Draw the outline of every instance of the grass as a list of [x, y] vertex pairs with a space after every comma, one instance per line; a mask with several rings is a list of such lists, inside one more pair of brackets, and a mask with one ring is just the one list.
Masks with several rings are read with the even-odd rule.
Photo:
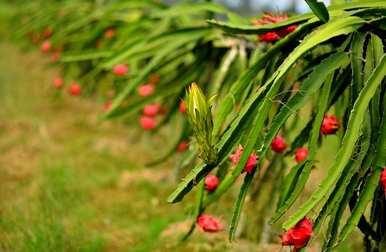
[[[140, 175], [136, 178], [133, 172], [144, 168], [137, 157], [144, 158], [144, 149], [140, 154], [132, 152], [133, 146], [126, 142], [128, 134], [126, 127], [106, 123], [101, 125], [96, 118], [100, 112], [99, 104], [85, 103], [77, 99], [62, 97], [54, 103], [51, 98], [54, 94], [49, 84], [56, 73], [53, 69], [45, 68], [40, 56], [24, 54], [8, 44], [2, 43], [0, 49], [2, 55], [6, 55], [10, 58], [0, 61], [2, 72], [0, 76], [0, 106], [3, 108], [0, 113], [0, 147], [2, 154], [0, 160], [1, 198], [0, 251], [126, 251], [131, 250], [146, 251], [157, 242], [157, 237], [170, 222], [183, 218], [184, 212], [174, 214], [169, 219], [161, 217], [174, 209], [170, 207], [139, 215], [147, 206], [146, 198], [158, 204], [153, 198], [157, 189], [154, 183], [147, 182], [147, 178]], [[125, 185], [117, 185], [123, 173], [132, 177], [130, 188]], [[144, 223], [143, 218], [151, 221]], [[144, 244], [143, 238], [148, 239]]]
[[[173, 160], [152, 169], [145, 169], [143, 164], [153, 157], [157, 149], [163, 147], [162, 139], [157, 141], [152, 145], [148, 145], [148, 136], [139, 135], [135, 128], [130, 128], [118, 122], [102, 122], [97, 119], [102, 109], [102, 105], [81, 99], [56, 94], [51, 82], [57, 74], [56, 69], [47, 66], [45, 59], [36, 53], [22, 52], [8, 42], [0, 41], [0, 121], [0, 251], [56, 252], [67, 251], [93, 252], [102, 251], [245, 251], [279, 251], [281, 246], [277, 244], [267, 244], [262, 246], [243, 240], [230, 244], [226, 240], [226, 232], [210, 235], [196, 231], [188, 243], [178, 244], [178, 239], [190, 226], [186, 218], [191, 205], [187, 199], [183, 204], [167, 205], [165, 198], [177, 185], [172, 176], [174, 164]], [[212, 211], [229, 220], [233, 201], [226, 198], [220, 205], [211, 207]], [[340, 251], [350, 251], [358, 243], [349, 243], [343, 245]], [[321, 163], [321, 169], [312, 178], [322, 177], [324, 167]], [[332, 151], [324, 148], [321, 156], [326, 156]]]

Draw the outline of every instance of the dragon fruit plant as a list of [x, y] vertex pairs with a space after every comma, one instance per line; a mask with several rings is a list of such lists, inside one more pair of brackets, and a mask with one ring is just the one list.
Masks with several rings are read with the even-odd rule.
[[[45, 39], [50, 43], [50, 52], [54, 53], [57, 47], [63, 49], [55, 62], [61, 67], [64, 84], [75, 81], [81, 86], [81, 96], [92, 96], [109, 104], [108, 109], [100, 110], [105, 112], [103, 117], [107, 119], [119, 118], [130, 119], [147, 131], [155, 132], [163, 126], [175, 123], [184, 125], [170, 137], [172, 143], [167, 151], [148, 164], [156, 164], [175, 154], [180, 143], [187, 140], [191, 134], [191, 128], [186, 125], [185, 108], [185, 89], [192, 81], [197, 81], [208, 94], [215, 95], [225, 94], [250, 63], [257, 56], [249, 53], [249, 46], [246, 41], [224, 35], [221, 31], [207, 23], [206, 19], [216, 15], [224, 15], [237, 19], [238, 17], [223, 7], [212, 3], [193, 3], [187, 2], [170, 6], [154, 1], [105, 1], [97, 3], [88, 1], [70, 1], [64, 5], [54, 1], [41, 4], [37, 0], [25, 5], [20, 12], [27, 20], [15, 34], [22, 37], [29, 34], [40, 35], [50, 26], [51, 36]], [[157, 112], [149, 116], [149, 105], [160, 104]], [[183, 153], [185, 157], [192, 159], [193, 154]], [[115, 93], [112, 97], [107, 93]]]
[[[198, 226], [205, 232], [217, 232], [228, 228], [230, 241], [239, 236], [265, 241], [275, 238], [271, 233], [276, 232], [283, 246], [292, 246], [295, 251], [304, 250], [325, 227], [324, 251], [331, 251], [349, 237], [355, 226], [363, 232], [367, 251], [382, 251], [385, 247], [386, 219], [385, 202], [386, 132], [386, 60], [385, 51], [386, 3], [382, 0], [373, 0], [336, 4], [327, 8], [321, 3], [314, 0], [306, 0], [313, 12], [296, 16], [265, 13], [253, 19], [240, 17], [221, 6], [209, 2], [193, 3], [189, 1], [169, 6], [154, 0], [90, 1], [69, 0], [65, 2], [38, 0], [24, 3], [20, 9], [22, 26], [15, 32], [14, 37], [28, 37], [36, 49], [51, 57], [51, 62], [62, 68], [61, 84], [55, 84], [58, 90], [68, 90], [70, 95], [95, 97], [103, 102], [104, 118], [132, 119], [145, 130], [153, 132], [163, 126], [174, 127], [171, 147], [151, 164], [160, 162], [177, 152], [183, 156], [180, 167], [189, 167], [189, 172], [168, 199], [171, 204], [179, 202], [194, 189], [198, 196], [192, 216], [192, 227], [184, 239]], [[309, 196], [304, 189], [318, 163], [315, 157], [328, 138], [337, 138], [340, 144], [334, 156], [328, 157], [331, 162], [330, 167], [317, 167], [326, 171], [319, 185]], [[229, 228], [225, 224], [226, 220], [212, 215], [210, 206], [220, 200], [232, 188], [238, 191]], [[242, 213], [248, 216], [248, 224], [239, 225]], [[225, 17], [226, 21], [214, 20], [218, 16]], [[247, 198], [252, 204], [244, 207]]]
[[[167, 200], [171, 203], [179, 202], [196, 186], [199, 199], [193, 217], [192, 233], [196, 222], [202, 227], [202, 216], [210, 211], [210, 206], [227, 193], [232, 186], [238, 186], [237, 180], [242, 180], [229, 228], [229, 239], [234, 240], [246, 198], [273, 210], [264, 212], [264, 219], [270, 218], [270, 225], [281, 221], [284, 231], [281, 237], [283, 245], [293, 246], [296, 251], [304, 249], [320, 231], [324, 224], [327, 228], [323, 251], [331, 251], [348, 237], [356, 226], [363, 232], [368, 251], [380, 251], [385, 248], [386, 232], [386, 202], [381, 174], [386, 164], [386, 91], [385, 16], [386, 4], [380, 1], [341, 4], [327, 8], [322, 4], [315, 1], [307, 1], [314, 12], [289, 18], [266, 15], [252, 22], [239, 23], [210, 20], [210, 24], [249, 43], [251, 36], [257, 36], [264, 48], [252, 65], [233, 83], [228, 93], [221, 97], [215, 106], [205, 105], [205, 98], [201, 98], [187, 104], [187, 113], [208, 114], [210, 110], [214, 126], [206, 129], [204, 120], [189, 120], [201, 151], [197, 155], [203, 160], [191, 170]], [[316, 155], [328, 136], [338, 137], [340, 143], [330, 167], [325, 167], [326, 175], [315, 190], [305, 200], [299, 200], [316, 163]], [[217, 174], [220, 181], [215, 190], [205, 190], [208, 173]], [[297, 162], [287, 173], [282, 164], [284, 155], [294, 155]], [[198, 139], [206, 135], [210, 140], [212, 153], [206, 153], [203, 140]], [[247, 173], [245, 169], [249, 164], [251, 155], [256, 155], [256, 166]], [[265, 202], [255, 198], [262, 190], [269, 195], [269, 200]], [[301, 108], [313, 107], [308, 114], [299, 115]], [[195, 98], [193, 85], [187, 93], [190, 100]], [[268, 191], [263, 188], [268, 177], [272, 178]], [[300, 117], [307, 122], [299, 128], [296, 122]], [[208, 162], [208, 154], [217, 157], [215, 162]], [[298, 133], [288, 138], [290, 130]], [[365, 212], [369, 204], [372, 211]], [[296, 201], [300, 206], [294, 207]]]

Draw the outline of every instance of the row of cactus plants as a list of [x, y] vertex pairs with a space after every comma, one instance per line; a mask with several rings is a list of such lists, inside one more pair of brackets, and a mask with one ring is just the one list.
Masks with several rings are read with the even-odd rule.
[[[50, 55], [52, 64], [60, 66], [63, 74], [53, 81], [59, 91], [67, 84], [69, 94], [87, 96], [105, 101], [103, 118], [138, 122], [144, 130], [155, 131], [165, 125], [175, 128], [170, 149], [150, 164], [157, 164], [175, 153], [185, 151], [180, 166], [188, 170], [176, 190], [169, 196], [168, 202], [177, 203], [194, 189], [198, 196], [191, 214], [193, 221], [185, 240], [194, 230], [196, 225], [206, 232], [216, 232], [226, 228], [219, 219], [210, 214], [210, 207], [232, 188], [239, 187], [229, 228], [229, 240], [256, 232], [255, 238], [266, 231], [266, 224], [282, 223], [283, 232], [280, 236], [283, 246], [291, 246], [296, 251], [304, 250], [313, 237], [325, 226], [324, 251], [331, 251], [348, 238], [356, 226], [363, 233], [367, 251], [381, 251], [385, 249], [386, 231], [386, 110], [385, 1], [377, 0], [348, 3], [341, 1], [327, 8], [321, 2], [307, 0], [313, 12], [291, 17], [266, 13], [253, 19], [240, 17], [225, 8], [210, 2], [195, 3], [186, 2], [169, 6], [153, 0], [97, 1], [68, 1], [32, 2], [23, 4], [18, 11], [16, 38], [26, 38], [38, 45], [42, 52]], [[327, 137], [336, 137], [340, 143], [329, 167], [319, 185], [304, 201], [301, 196], [317, 162], [316, 156]], [[259, 212], [247, 217], [254, 220], [251, 225], [238, 226], [246, 198], [264, 206]], [[288, 162], [287, 156], [294, 156], [295, 163]]]

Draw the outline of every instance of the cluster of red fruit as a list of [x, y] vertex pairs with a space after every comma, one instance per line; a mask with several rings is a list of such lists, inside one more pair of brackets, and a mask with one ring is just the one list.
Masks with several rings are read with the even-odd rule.
[[[153, 102], [155, 103], [148, 104], [144, 106], [142, 114], [140, 118], [140, 124], [143, 129], [147, 130], [151, 130], [157, 127], [156, 116], [159, 114], [163, 114], [167, 111], [163, 108], [159, 102]], [[155, 86], [160, 80], [160, 75], [154, 74], [149, 77], [148, 83], [140, 86], [137, 91], [140, 96], [144, 97], [149, 96], [153, 94], [155, 90]], [[114, 73], [118, 76], [122, 76], [126, 74], [128, 70], [127, 65], [120, 64], [114, 67]]]
[[[51, 53], [50, 59], [51, 63], [56, 63], [60, 58], [61, 53], [63, 49], [64, 48], [60, 46], [52, 50], [52, 55]], [[50, 53], [52, 48], [51, 42], [48, 40], [47, 40], [43, 42], [41, 48], [41, 52], [45, 53], [46, 54]]]
[[[165, 108], [161, 107], [160, 103], [156, 102], [151, 104], [145, 105], [143, 109], [143, 113], [140, 119], [140, 123], [142, 128], [146, 130], [150, 130], [155, 128], [157, 125], [155, 118], [155, 117], [158, 113], [162, 114], [166, 113]], [[138, 89], [138, 94], [143, 97], [149, 96], [150, 95], [154, 93], [156, 81], [154, 84], [154, 82], [152, 83], [141, 85]]]
[[[205, 214], [201, 214], [197, 219], [196, 221], [199, 227], [205, 232], [213, 233], [216, 232], [222, 231], [224, 228], [224, 226], [219, 219], [211, 215]], [[215, 191], [218, 186], [220, 182], [220, 180], [217, 176], [209, 174], [205, 177], [204, 182], [205, 190], [209, 192], [211, 192]]]
[[[74, 80], [68, 87], [67, 92], [72, 96], [79, 96], [81, 93], [81, 86], [77, 83]], [[61, 89], [63, 87], [64, 83], [63, 79], [59, 77], [58, 77], [54, 79], [54, 85], [56, 89]]]
[[[261, 41], [272, 42], [276, 41], [284, 37], [290, 33], [296, 30], [297, 26], [295, 25], [291, 25], [286, 27], [278, 29], [277, 31], [273, 31], [258, 35], [258, 36]], [[269, 13], [266, 13], [259, 19], [252, 20], [252, 23], [257, 26], [265, 25], [270, 24], [281, 22], [288, 19], [288, 16], [284, 14], [285, 15], [273, 15]]]
[[[338, 130], [340, 126], [340, 125], [339, 121], [335, 115], [325, 115], [320, 129], [320, 133], [323, 135], [328, 135], [335, 134]], [[278, 135], [273, 140], [271, 144], [271, 146], [272, 150], [278, 153], [282, 153], [288, 146], [285, 140], [282, 136]], [[308, 155], [308, 148], [304, 147], [299, 147], [295, 152], [295, 161], [300, 162], [306, 159]]]
[[[248, 159], [244, 167], [244, 172], [248, 173], [252, 173], [254, 170], [256, 166], [257, 162], [259, 158], [255, 153], [252, 153], [248, 158]], [[237, 165], [244, 150], [243, 146], [241, 145], [238, 146], [238, 147], [232, 155], [231, 154], [229, 158], [231, 161], [233, 166], [235, 166]]]
[[[163, 114], [166, 112], [166, 108], [161, 107], [160, 103], [157, 102], [146, 105], [143, 109], [143, 113], [140, 119], [140, 124], [143, 129], [148, 130], [154, 129], [157, 125], [155, 118], [158, 114]], [[148, 83], [140, 86], [138, 89], [138, 94], [143, 97], [149, 96], [154, 93], [155, 89], [155, 85], [160, 81], [160, 75], [154, 74], [149, 77]], [[113, 67], [112, 72], [115, 76], [121, 77], [126, 76], [130, 68], [125, 64], [118, 64]], [[73, 81], [68, 88], [68, 93], [73, 96], [77, 96], [81, 94], [81, 89], [80, 85]], [[64, 82], [62, 78], [59, 77], [54, 79], [54, 86], [58, 89], [62, 89]], [[177, 150], [179, 152], [184, 152], [187, 148], [187, 141], [183, 141], [178, 145]], [[103, 105], [103, 110], [107, 111], [111, 108], [112, 102], [107, 100]], [[179, 111], [183, 113], [186, 111], [186, 106], [184, 101], [181, 101], [179, 105]], [[50, 43], [44, 43], [44, 50], [48, 52], [51, 47]]]
[[40, 48], [41, 52], [47, 54], [51, 52], [52, 52], [50, 59], [51, 63], [55, 63], [59, 60], [62, 50], [63, 52], [63, 47], [61, 46], [55, 47], [57, 48], [51, 48], [53, 47], [50, 40], [48, 39], [52, 36], [53, 32], [53, 29], [48, 27], [43, 32], [43, 36], [46, 40], [43, 41]]
[[[294, 249], [297, 250], [305, 246], [313, 233], [311, 221], [305, 218], [298, 222], [295, 226], [288, 230], [282, 235], [281, 234], [282, 245], [289, 246], [294, 246]], [[197, 223], [204, 232], [217, 232], [223, 230], [224, 227], [220, 220], [213, 216], [205, 214], [201, 214], [197, 219]], [[335, 134], [340, 125], [336, 116], [332, 115], [330, 116], [326, 115], [323, 119], [320, 131], [323, 135]], [[272, 150], [278, 153], [283, 153], [288, 146], [283, 137], [279, 135], [273, 139], [271, 146]], [[220, 182], [219, 178], [213, 175], [207, 175], [204, 181], [205, 189], [209, 192], [213, 192], [218, 186]], [[244, 172], [249, 173], [253, 172], [256, 167], [259, 157], [253, 152], [248, 158], [243, 170]], [[233, 154], [231, 154], [229, 158], [231, 161], [233, 166], [237, 165], [244, 150], [243, 146], [239, 145]], [[308, 155], [308, 149], [305, 147], [301, 147], [296, 150], [295, 157], [296, 162], [300, 162], [306, 159]], [[382, 175], [383, 180], [381, 180], [386, 188], [386, 168]]]
[[142, 116], [140, 118], [140, 123], [142, 128], [146, 130], [150, 130], [155, 128], [157, 126], [156, 119], [156, 115], [161, 112], [161, 107], [160, 103], [156, 102], [156, 103], [149, 104], [144, 107]]
[[[156, 74], [154, 74], [150, 76], [147, 84], [144, 84], [139, 87], [137, 91], [140, 96], [145, 97], [152, 95], [155, 91], [155, 86], [160, 80], [160, 76]], [[125, 64], [116, 64], [113, 69], [113, 73], [117, 76], [125, 76], [128, 72], [128, 66]]]
[[[74, 81], [72, 81], [72, 82], [68, 87], [67, 91], [69, 95], [73, 96], [77, 96], [81, 95], [81, 86], [77, 83]], [[64, 86], [64, 82], [63, 78], [58, 77], [54, 79], [54, 85], [56, 89], [60, 90]], [[103, 105], [103, 109], [105, 112], [109, 110], [112, 104], [112, 102], [110, 101], [105, 101]], [[114, 90], [110, 90], [107, 95], [107, 96], [111, 97], [114, 96]]]
[[[311, 221], [307, 218], [303, 218], [303, 219], [299, 221], [296, 225], [285, 232], [280, 236], [283, 246], [294, 246], [294, 252], [302, 248], [307, 244], [313, 233], [313, 225]], [[222, 231], [224, 228], [224, 226], [219, 219], [211, 215], [205, 214], [201, 214], [196, 220], [199, 227], [205, 232], [212, 233]]]
[[36, 44], [40, 44], [40, 43], [43, 39], [47, 39], [51, 37], [53, 33], [53, 29], [50, 27], [46, 27], [41, 33], [39, 32], [34, 32], [30, 31], [27, 33], [27, 37], [29, 37], [32, 41], [32, 42]]

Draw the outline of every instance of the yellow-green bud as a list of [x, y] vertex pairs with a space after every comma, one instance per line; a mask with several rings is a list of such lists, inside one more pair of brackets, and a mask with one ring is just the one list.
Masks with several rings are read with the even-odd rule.
[[189, 122], [192, 126], [195, 137], [197, 141], [200, 152], [200, 156], [206, 163], [211, 164], [215, 164], [217, 160], [217, 153], [212, 142], [212, 136], [213, 124], [210, 103], [196, 83], [192, 83], [188, 89], [186, 97], [187, 105], [187, 114]]

